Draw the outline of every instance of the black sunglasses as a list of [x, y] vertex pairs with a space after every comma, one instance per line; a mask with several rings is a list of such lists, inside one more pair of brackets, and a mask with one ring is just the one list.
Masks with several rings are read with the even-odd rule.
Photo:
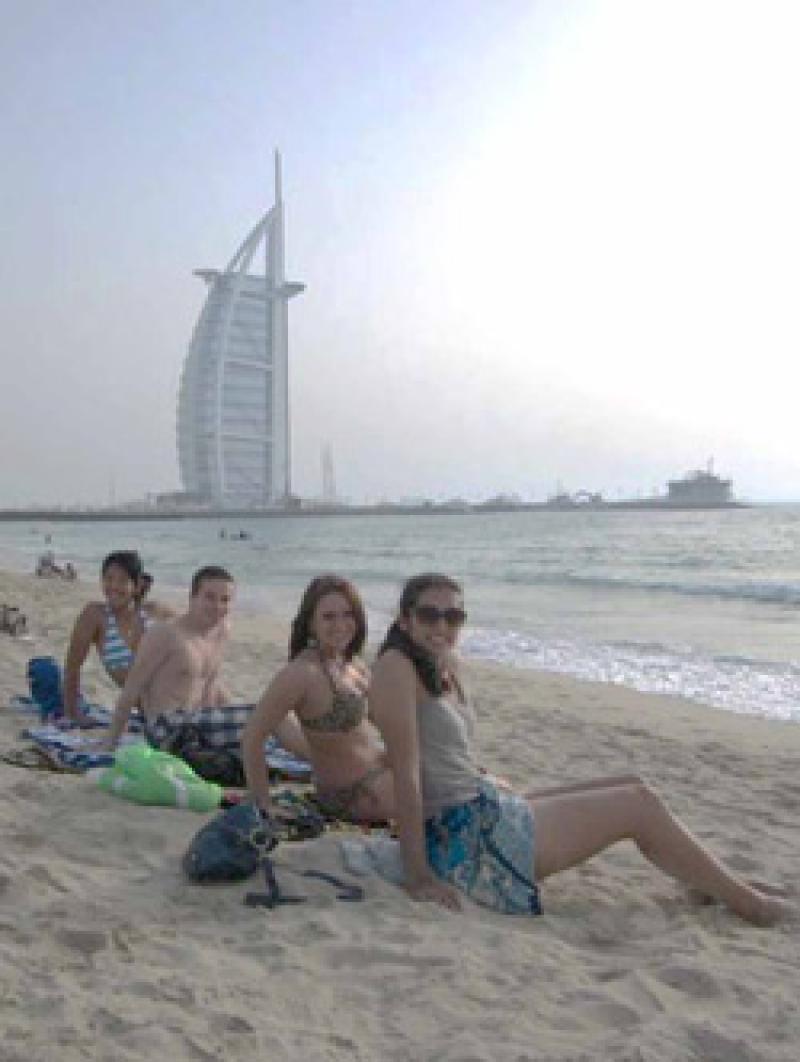
[[444, 609], [431, 605], [419, 605], [414, 608], [415, 617], [424, 625], [433, 625], [443, 618], [449, 627], [455, 628], [463, 626], [467, 618], [466, 612], [462, 608], [451, 607]]

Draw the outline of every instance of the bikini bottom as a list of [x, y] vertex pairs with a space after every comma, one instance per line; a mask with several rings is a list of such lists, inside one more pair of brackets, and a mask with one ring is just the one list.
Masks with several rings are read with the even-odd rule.
[[[354, 782], [345, 786], [317, 789], [314, 799], [321, 812], [327, 817], [332, 819], [353, 820], [353, 809], [362, 795], [368, 796], [377, 804], [377, 799], [370, 784], [390, 768], [384, 765], [376, 765], [368, 770]], [[356, 821], [360, 821], [364, 817], [359, 817]]]

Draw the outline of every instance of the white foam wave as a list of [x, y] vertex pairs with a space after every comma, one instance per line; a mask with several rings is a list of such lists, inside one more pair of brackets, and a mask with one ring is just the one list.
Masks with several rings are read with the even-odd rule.
[[545, 670], [570, 675], [578, 679], [618, 684], [644, 692], [681, 696], [713, 707], [741, 713], [800, 722], [800, 684], [797, 667], [729, 657], [709, 658], [690, 651], [680, 654], [652, 644], [593, 644], [563, 639], [540, 639], [509, 630], [473, 629], [465, 637], [464, 650], [467, 655], [520, 667]]

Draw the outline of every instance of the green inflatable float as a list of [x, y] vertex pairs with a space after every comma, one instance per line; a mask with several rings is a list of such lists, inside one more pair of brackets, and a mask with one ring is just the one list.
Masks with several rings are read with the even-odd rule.
[[217, 784], [204, 781], [181, 759], [145, 744], [135, 744], [123, 747], [116, 753], [114, 765], [105, 769], [97, 778], [98, 785], [106, 791], [141, 804], [171, 806], [206, 812], [219, 807], [223, 789]]

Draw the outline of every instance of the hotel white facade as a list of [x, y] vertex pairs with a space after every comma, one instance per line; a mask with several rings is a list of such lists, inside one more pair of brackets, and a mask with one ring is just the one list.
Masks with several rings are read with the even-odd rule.
[[[290, 420], [288, 354], [288, 301], [303, 290], [305, 285], [284, 279], [284, 210], [282, 201], [280, 155], [275, 152], [275, 203], [244, 240], [225, 270], [204, 269], [195, 271], [208, 285], [208, 293], [192, 337], [181, 378], [177, 412], [177, 439], [180, 471], [185, 491], [199, 501], [222, 508], [261, 507], [283, 504], [291, 494]], [[259, 248], [263, 248], [264, 276], [251, 267]]]

